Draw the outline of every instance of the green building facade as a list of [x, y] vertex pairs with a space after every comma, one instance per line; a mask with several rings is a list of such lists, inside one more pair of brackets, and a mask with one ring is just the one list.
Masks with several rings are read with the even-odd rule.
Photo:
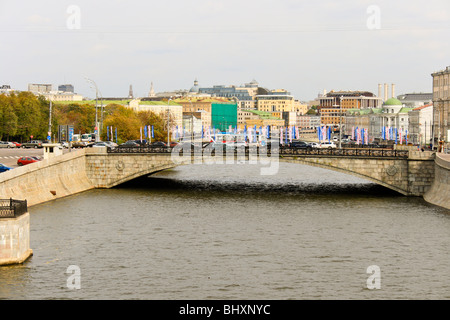
[[230, 125], [234, 128], [237, 124], [237, 103], [211, 103], [211, 126], [216, 129], [218, 129], [223, 132], [227, 132]]

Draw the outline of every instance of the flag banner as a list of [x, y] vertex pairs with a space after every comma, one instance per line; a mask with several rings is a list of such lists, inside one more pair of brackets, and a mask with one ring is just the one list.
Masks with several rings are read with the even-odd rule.
[[140, 127], [140, 140], [142, 144], [142, 127]]
[[116, 143], [118, 143], [118, 139], [117, 126], [115, 129], [115, 133]]
[[154, 126], [153, 125], [151, 126], [152, 138], [154, 138]]
[[106, 129], [107, 133], [107, 141], [109, 141], [109, 126], [107, 126], [107, 131]]
[[283, 143], [283, 128], [280, 128], [280, 145], [284, 144]]
[[144, 126], [144, 136], [147, 140], [148, 136], [147, 126]]

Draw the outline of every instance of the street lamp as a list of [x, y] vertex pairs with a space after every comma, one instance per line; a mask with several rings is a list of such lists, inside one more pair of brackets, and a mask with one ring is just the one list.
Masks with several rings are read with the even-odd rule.
[[341, 95], [340, 98], [340, 111], [339, 128], [339, 149], [343, 148], [342, 147], [341, 145], [342, 129], [342, 105], [343, 95]]
[[95, 126], [97, 129], [97, 133], [95, 137], [95, 142], [99, 141], [100, 131], [100, 129], [98, 123], [97, 109], [98, 107], [98, 94], [99, 92], [98, 87], [94, 81], [86, 77], [84, 78], [90, 83], [94, 85], [94, 87], [90, 86], [93, 90], [94, 88], [96, 92], [96, 96], [95, 115]]
[[167, 146], [170, 147], [170, 109], [169, 104], [172, 99], [171, 96], [168, 100], [168, 109], [167, 126]]

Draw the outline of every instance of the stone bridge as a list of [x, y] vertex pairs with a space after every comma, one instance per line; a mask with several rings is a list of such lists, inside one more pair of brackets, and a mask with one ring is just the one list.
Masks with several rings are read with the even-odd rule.
[[279, 162], [295, 163], [319, 167], [349, 174], [374, 182], [408, 196], [423, 196], [433, 183], [435, 167], [434, 154], [426, 152], [411, 151], [386, 153], [381, 151], [353, 151], [343, 154], [341, 150], [332, 151], [300, 152], [282, 148], [278, 154], [255, 155], [249, 152], [242, 154], [224, 152], [215, 154], [177, 153], [176, 156], [167, 151], [151, 152], [142, 149], [128, 150], [124, 149], [119, 152], [109, 152], [104, 148], [86, 148], [14, 169], [0, 174], [0, 194], [2, 198], [26, 199], [29, 206], [95, 188], [110, 188], [136, 178], [181, 165], [212, 163], [234, 163], [238, 162], [258, 163], [267, 170], [266, 175], [275, 173]]

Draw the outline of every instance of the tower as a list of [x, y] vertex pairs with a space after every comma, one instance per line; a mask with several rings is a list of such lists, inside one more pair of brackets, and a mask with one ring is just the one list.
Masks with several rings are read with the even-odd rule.
[[133, 93], [132, 85], [130, 85], [128, 98], [133, 99], [134, 98]]
[[150, 91], [148, 95], [148, 97], [155, 97], [154, 86], [153, 87], [153, 82], [151, 82], [151, 86]]

